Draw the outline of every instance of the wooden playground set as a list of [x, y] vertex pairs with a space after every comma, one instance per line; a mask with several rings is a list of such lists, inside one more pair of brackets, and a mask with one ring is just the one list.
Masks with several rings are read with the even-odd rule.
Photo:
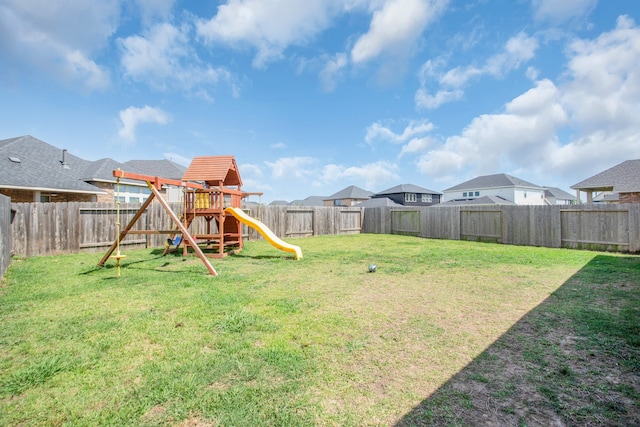
[[[98, 266], [103, 266], [109, 258], [115, 259], [118, 273], [120, 276], [120, 261], [127, 256], [120, 252], [120, 242], [131, 234], [165, 234], [169, 235], [163, 254], [177, 250], [182, 246], [184, 256], [192, 251], [202, 260], [211, 275], [218, 275], [207, 257], [220, 258], [232, 253], [236, 253], [243, 249], [243, 237], [242, 224], [255, 228], [269, 243], [282, 250], [294, 253], [296, 260], [303, 256], [299, 247], [285, 242], [280, 239], [260, 221], [245, 214], [241, 208], [242, 200], [251, 195], [259, 195], [263, 193], [249, 193], [242, 191], [242, 182], [234, 156], [203, 156], [194, 158], [180, 181], [118, 170], [112, 171], [119, 187], [121, 179], [145, 181], [151, 193], [126, 226], [122, 227], [120, 223], [120, 201], [117, 199], [117, 226], [116, 239], [99, 262]], [[173, 224], [173, 228], [166, 230], [133, 230], [134, 226], [148, 207], [156, 199], [164, 208]], [[181, 186], [183, 191], [183, 209], [180, 215], [176, 214], [161, 194], [162, 186]]]

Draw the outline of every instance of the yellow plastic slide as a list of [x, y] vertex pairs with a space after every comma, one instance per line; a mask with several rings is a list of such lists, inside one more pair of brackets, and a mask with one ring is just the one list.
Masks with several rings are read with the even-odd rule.
[[299, 246], [293, 245], [283, 241], [278, 237], [264, 224], [258, 220], [249, 216], [243, 211], [241, 209], [230, 207], [226, 207], [225, 212], [231, 213], [231, 214], [244, 224], [255, 229], [272, 245], [281, 250], [294, 253], [296, 260], [298, 260], [303, 257], [302, 252]]

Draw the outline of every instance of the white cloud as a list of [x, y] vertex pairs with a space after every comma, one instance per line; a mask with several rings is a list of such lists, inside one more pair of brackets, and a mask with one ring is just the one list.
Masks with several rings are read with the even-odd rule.
[[640, 123], [638, 119], [640, 104], [640, 29], [633, 20], [626, 16], [620, 16], [614, 30], [602, 34], [594, 40], [574, 40], [569, 47], [570, 59], [565, 76], [567, 82], [562, 88], [562, 101], [569, 110], [573, 127], [579, 132], [576, 137], [560, 150], [554, 161], [556, 167], [566, 171], [578, 171], [586, 168], [590, 171], [598, 171], [610, 166], [615, 162], [637, 157], [640, 152]]
[[324, 67], [320, 73], [320, 77], [323, 87], [326, 92], [333, 92], [337, 85], [336, 80], [340, 78], [341, 72], [347, 64], [347, 56], [343, 53], [338, 53], [331, 58], [327, 59]]
[[120, 111], [119, 116], [122, 125], [118, 133], [119, 136], [123, 141], [131, 143], [136, 141], [136, 130], [138, 125], [142, 123], [154, 123], [162, 125], [167, 124], [171, 119], [170, 115], [161, 109], [147, 106], [141, 107], [143, 108], [131, 107], [124, 110]]
[[[275, 189], [268, 184], [264, 180], [260, 180], [249, 178], [243, 178], [243, 190], [250, 192], [256, 192], [271, 193]], [[257, 196], [250, 196], [254, 202]]]
[[560, 24], [575, 18], [581, 18], [585, 17], [594, 9], [597, 4], [598, 0], [533, 0], [532, 5], [534, 16], [537, 20], [548, 21], [556, 24]]
[[170, 16], [175, 0], [135, 0], [138, 5], [143, 22], [147, 24], [147, 25], [156, 20], [167, 20]]
[[214, 85], [222, 81], [231, 83], [232, 91], [236, 91], [231, 74], [223, 68], [214, 68], [209, 65], [203, 65], [195, 52], [190, 46], [189, 27], [185, 25], [178, 28], [168, 23], [161, 23], [152, 27], [142, 35], [136, 35], [118, 40], [121, 52], [121, 63], [126, 75], [136, 81], [148, 83], [157, 88], [164, 89], [168, 86], [188, 90], [197, 88], [193, 94], [208, 101], [212, 99], [203, 86]]
[[549, 80], [538, 81], [536, 86], [513, 100], [505, 106], [505, 112], [501, 114], [488, 114], [477, 117], [458, 135], [447, 138], [443, 146], [421, 156], [418, 162], [419, 168], [422, 172], [434, 176], [454, 173], [466, 165], [471, 165], [481, 175], [503, 168], [511, 169], [520, 166], [536, 167], [543, 164], [553, 152], [553, 146], [557, 145], [556, 133], [559, 128], [567, 124], [568, 116], [560, 104], [557, 87]]
[[456, 174], [459, 181], [462, 172], [473, 175], [527, 170], [532, 178], [536, 177], [544, 183], [550, 175], [573, 180], [568, 185], [630, 158], [637, 158], [640, 151], [640, 123], [637, 118], [640, 107], [640, 30], [632, 20], [624, 16], [619, 18], [616, 28], [593, 39], [574, 40], [567, 50], [568, 60], [561, 86], [545, 79], [536, 82], [534, 87], [506, 104], [502, 114], [487, 114], [476, 117], [460, 134], [447, 137], [440, 145], [418, 158], [418, 167], [425, 174], [444, 180]]
[[279, 142], [270, 145], [270, 149], [279, 150], [284, 149], [287, 147], [285, 143]]
[[272, 177], [289, 179], [306, 177], [312, 174], [309, 167], [314, 165], [317, 161], [310, 157], [285, 157], [279, 159], [274, 162], [270, 162], [266, 161], [265, 163], [271, 170]]
[[371, 163], [360, 166], [347, 166], [332, 164], [325, 165], [322, 172], [320, 180], [315, 184], [318, 186], [323, 186], [329, 183], [340, 181], [355, 182], [369, 189], [376, 188], [381, 185], [401, 179], [397, 173], [398, 168], [395, 164], [385, 161], [378, 161], [380, 162]]
[[253, 62], [254, 67], [263, 67], [269, 62], [281, 58], [285, 49], [291, 45], [303, 45], [325, 29], [330, 24], [331, 18], [334, 14], [340, 11], [341, 2], [336, 0], [329, 1], [323, 0], [230, 0], [225, 4], [220, 5], [216, 15], [209, 20], [202, 20], [197, 23], [197, 34], [210, 44], [223, 43], [233, 46], [250, 46], [258, 50]]
[[397, 134], [387, 127], [378, 122], [374, 123], [368, 127], [365, 137], [365, 140], [369, 145], [377, 141], [389, 142], [393, 144], [400, 144], [404, 143], [412, 137], [430, 132], [434, 129], [434, 125], [425, 119], [420, 121], [411, 121], [401, 133]]
[[351, 50], [351, 59], [355, 64], [366, 62], [376, 58], [384, 53], [406, 53], [406, 49], [411, 49], [424, 30], [446, 7], [448, 0], [386, 0], [380, 7], [374, 11], [368, 32], [358, 39]]
[[435, 95], [430, 95], [425, 87], [420, 87], [416, 93], [415, 98], [415, 102], [418, 107], [429, 109], [435, 109], [446, 103], [458, 100], [462, 98], [464, 93], [461, 89], [450, 90], [438, 90]]
[[[417, 91], [415, 97], [416, 105], [421, 108], [434, 109], [445, 103], [461, 99], [464, 94], [463, 89], [470, 80], [486, 75], [496, 78], [502, 78], [508, 73], [516, 69], [534, 57], [539, 45], [537, 39], [521, 32], [507, 41], [502, 51], [488, 58], [483, 65], [479, 67], [474, 65], [456, 67], [447, 71], [441, 71], [445, 63], [443, 58], [425, 61], [419, 72], [420, 87]], [[429, 83], [434, 80], [440, 85], [433, 95], [428, 87]]]
[[576, 40], [569, 46], [569, 51], [572, 56], [568, 66], [567, 74], [571, 79], [567, 86], [563, 99], [571, 108], [573, 118], [582, 129], [623, 128], [635, 125], [638, 121], [638, 108], [640, 101], [640, 70], [638, 66], [640, 62], [640, 30], [629, 17], [619, 17], [615, 31], [601, 34], [596, 40]]
[[79, 0], [58, 1], [52, 0], [45, 2], [37, 0], [4, 0], [0, 6], [0, 57], [4, 57], [3, 72], [30, 73], [36, 69], [66, 83], [79, 83], [87, 89], [101, 89], [109, 84], [109, 72], [94, 61], [91, 56], [102, 49], [116, 30], [120, 12], [120, 0], [107, 0], [96, 3]]
[[399, 155], [400, 158], [406, 154], [413, 154], [425, 151], [430, 147], [435, 144], [435, 140], [430, 137], [423, 137], [419, 138], [415, 138], [411, 139], [408, 143], [403, 146]]
[[191, 158], [184, 157], [183, 155], [177, 153], [171, 152], [166, 152], [162, 154], [164, 158], [167, 159], [184, 166], [189, 166], [191, 162]]
[[246, 164], [239, 165], [239, 169], [242, 173], [243, 175], [245, 174], [257, 177], [259, 177], [263, 176], [263, 172], [262, 168], [258, 165], [252, 164], [248, 164], [244, 163]]

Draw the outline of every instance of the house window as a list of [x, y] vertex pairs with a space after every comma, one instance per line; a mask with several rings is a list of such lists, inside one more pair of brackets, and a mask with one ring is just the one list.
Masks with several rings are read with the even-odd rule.
[[477, 190], [475, 193], [475, 196], [479, 196], [480, 194], [479, 190], [478, 192]]
[[51, 198], [52, 197], [48, 194], [41, 194], [40, 197], [40, 202], [45, 203], [49, 203]]
[[417, 202], [417, 197], [415, 193], [405, 193], [405, 203]]
[[463, 192], [463, 197], [467, 197], [468, 192], [467, 194], [467, 192]]
[[334, 206], [341, 206], [341, 200], [337, 199], [335, 199], [334, 202]]
[[422, 194], [421, 197], [421, 202], [424, 203], [431, 203], [432, 201], [432, 195], [430, 194]]
[[116, 185], [114, 187], [114, 201], [120, 200], [120, 202], [127, 203], [137, 203], [144, 202], [148, 197], [152, 193], [148, 187], [131, 185], [121, 184], [120, 186]]

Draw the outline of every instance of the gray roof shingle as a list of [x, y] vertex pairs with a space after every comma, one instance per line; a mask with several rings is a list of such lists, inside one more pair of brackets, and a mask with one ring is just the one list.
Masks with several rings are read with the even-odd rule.
[[130, 170], [132, 169], [142, 174], [152, 176], [158, 176], [170, 179], [180, 180], [188, 168], [167, 159], [162, 160], [130, 160], [124, 163], [125, 167], [131, 168], [126, 170]]
[[502, 173], [500, 174], [496, 174], [477, 177], [457, 185], [449, 188], [443, 191], [456, 191], [474, 189], [481, 189], [503, 187], [521, 187], [534, 188], [538, 189], [542, 187], [529, 182], [507, 174]]
[[569, 193], [559, 188], [555, 187], [545, 187], [545, 197], [553, 197], [557, 199], [564, 200], [577, 200], [576, 196]]
[[355, 207], [398, 207], [403, 206], [386, 197], [379, 197], [366, 200], [353, 206]]
[[401, 184], [377, 193], [375, 195], [377, 196], [382, 195], [399, 194], [408, 193], [427, 194], [431, 194], [435, 195], [442, 194], [440, 192], [421, 187], [411, 184]]
[[[103, 190], [88, 183], [93, 181], [110, 182], [117, 182], [113, 175], [113, 170], [120, 169], [130, 172], [166, 178], [180, 179], [186, 168], [168, 160], [137, 160], [121, 163], [109, 158], [92, 161], [85, 160], [29, 135], [0, 140], [0, 187], [65, 192], [75, 192], [93, 194], [106, 194]], [[139, 182], [125, 179], [121, 181], [130, 183]]]
[[571, 189], [584, 190], [624, 192], [640, 192], [640, 158], [633, 160], [628, 160], [606, 170], [571, 186]]
[[369, 199], [374, 193], [360, 188], [356, 186], [351, 185], [326, 198], [325, 200], [350, 199]]
[[483, 196], [478, 198], [467, 200], [453, 200], [449, 201], [439, 204], [432, 206], [450, 206], [473, 205], [516, 205], [515, 203], [501, 197], [497, 196]]
[[134, 170], [125, 166], [126, 165], [109, 158], [105, 158], [92, 162], [87, 162], [86, 166], [80, 177], [86, 181], [97, 181], [114, 182], [117, 180], [113, 175], [113, 170], [120, 169], [130, 172], [142, 173], [140, 171]]
[[0, 141], [0, 186], [7, 188], [36, 189], [49, 191], [72, 192], [95, 194], [104, 194], [104, 191], [83, 181], [80, 176], [88, 162], [65, 151], [63, 165], [63, 150], [28, 135]]
[[292, 201], [291, 204], [293, 206], [324, 206], [323, 200], [327, 197], [324, 196], [308, 196], [307, 198], [300, 200], [300, 199]]

